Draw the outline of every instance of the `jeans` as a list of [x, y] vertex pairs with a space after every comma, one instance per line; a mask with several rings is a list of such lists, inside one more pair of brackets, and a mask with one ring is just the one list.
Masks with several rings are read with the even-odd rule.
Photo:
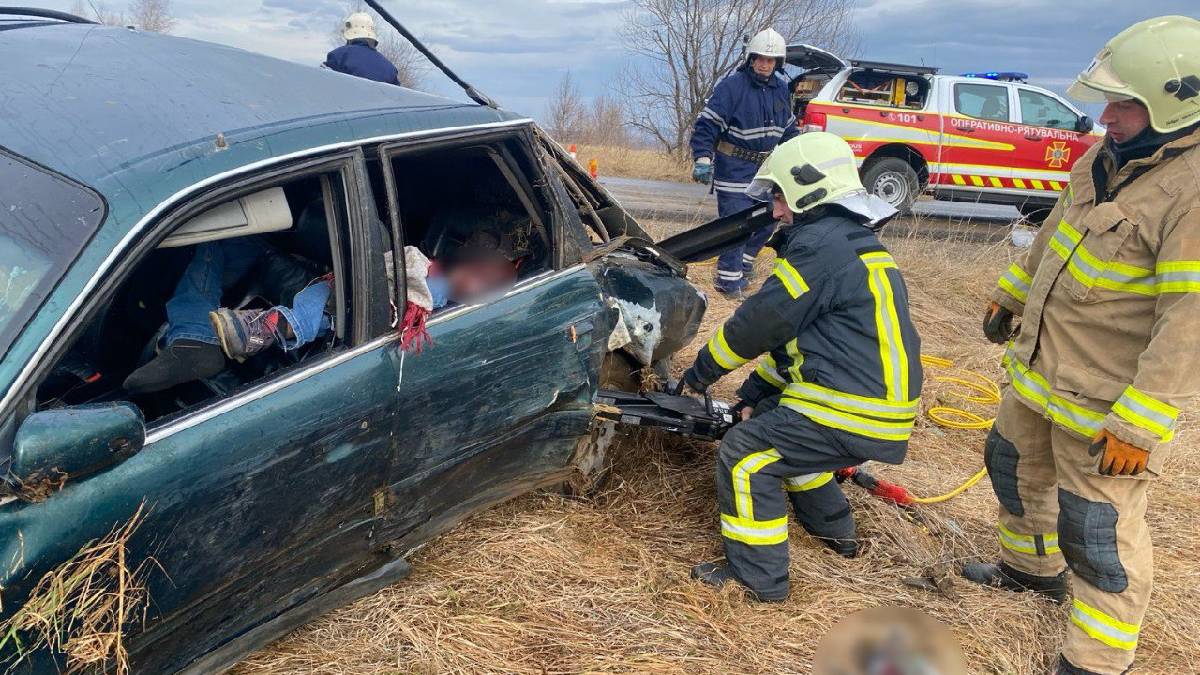
[[[715, 285], [718, 290], [725, 291], [743, 290], [748, 284], [744, 275], [751, 270], [758, 254], [774, 232], [775, 226], [773, 224], [754, 231], [748, 239], [726, 250], [719, 256], [717, 264], [717, 276]], [[723, 217], [745, 210], [760, 203], [743, 194], [723, 192], [718, 192], [718, 216]]]
[[[194, 255], [166, 306], [168, 327], [163, 342], [167, 347], [181, 338], [216, 345], [219, 341], [209, 319], [209, 313], [219, 308], [223, 292], [239, 282], [266, 255], [280, 255], [259, 237], [240, 237], [197, 245]], [[330, 290], [328, 281], [310, 285], [295, 295], [293, 307], [276, 307], [291, 326], [296, 337], [289, 341], [279, 340], [285, 351], [295, 349], [311, 341], [330, 329], [330, 320], [323, 312]]]

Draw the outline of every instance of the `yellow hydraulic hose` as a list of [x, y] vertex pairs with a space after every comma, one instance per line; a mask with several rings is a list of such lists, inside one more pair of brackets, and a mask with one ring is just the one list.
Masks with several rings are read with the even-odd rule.
[[[967, 393], [955, 392], [956, 396], [966, 401], [983, 404], [998, 404], [1001, 399], [999, 386], [992, 380], [974, 371], [962, 371], [964, 377], [937, 376], [933, 380], [960, 385], [966, 389]], [[929, 409], [926, 414], [937, 424], [945, 428], [960, 429], [989, 429], [993, 424], [995, 418], [985, 418], [975, 413], [956, 407], [941, 405]], [[985, 466], [959, 486], [947, 493], [932, 497], [913, 497], [912, 502], [922, 504], [930, 504], [944, 502], [962, 493], [980, 481], [988, 473]], [[926, 367], [945, 368], [954, 366], [950, 359], [921, 354], [921, 361]]]

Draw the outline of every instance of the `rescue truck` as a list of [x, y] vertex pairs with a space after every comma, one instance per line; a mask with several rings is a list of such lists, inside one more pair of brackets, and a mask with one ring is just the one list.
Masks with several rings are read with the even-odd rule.
[[960, 76], [940, 75], [937, 68], [844, 59], [824, 50], [801, 43], [787, 47], [787, 63], [804, 71], [791, 82], [799, 125], [802, 131], [823, 130], [841, 135], [854, 149], [865, 186], [897, 208], [905, 212], [919, 195], [927, 192], [937, 199], [1013, 205], [1032, 220], [1045, 215], [1067, 184], [1071, 165], [1104, 133], [1089, 117], [1053, 92], [1028, 84], [1023, 73], [970, 73]]

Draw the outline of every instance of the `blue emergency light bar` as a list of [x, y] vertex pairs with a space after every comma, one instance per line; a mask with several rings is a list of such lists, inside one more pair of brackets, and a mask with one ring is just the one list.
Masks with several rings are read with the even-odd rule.
[[969, 72], [961, 74], [964, 77], [988, 79], [1000, 81], [1005, 81], [1026, 82], [1030, 76], [1026, 73], [1011, 71], [990, 71], [988, 72]]

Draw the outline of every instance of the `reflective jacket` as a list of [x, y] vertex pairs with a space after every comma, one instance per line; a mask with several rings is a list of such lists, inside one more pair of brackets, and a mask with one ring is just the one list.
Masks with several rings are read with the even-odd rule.
[[1013, 389], [1023, 402], [1075, 436], [1090, 439], [1105, 428], [1124, 441], [1153, 452], [1148, 467], [1157, 474], [1165, 454], [1152, 451], [1171, 440], [1180, 408], [1200, 390], [1200, 227], [1200, 133], [1200, 128], [1161, 147], [1150, 157], [1130, 161], [1116, 171], [1106, 143], [1094, 145], [1073, 167], [1069, 184], [1027, 254], [1004, 273], [992, 298], [1022, 318], [1020, 331], [1004, 358]]
[[753, 405], [769, 396], [783, 394], [780, 404], [807, 416], [811, 421], [844, 433], [847, 443], [860, 458], [900, 463], [918, 411], [922, 377], [919, 336], [909, 317], [907, 289], [896, 263], [870, 230], [843, 215], [826, 215], [808, 223], [784, 228], [771, 243], [779, 253], [773, 272], [759, 291], [745, 301], [699, 353], [693, 369], [702, 382], [707, 385], [758, 356], [764, 355], [739, 391], [741, 399]]
[[743, 66], [720, 81], [695, 122], [690, 142], [693, 158], [710, 157], [714, 162], [713, 186], [718, 192], [744, 193], [760, 164], [716, 151], [717, 143], [725, 141], [745, 150], [767, 153], [780, 143], [798, 135], [787, 78], [777, 70], [765, 83], [758, 82], [748, 66]]
[[329, 52], [324, 65], [333, 70], [363, 78], [391, 84], [398, 84], [398, 70], [388, 59], [363, 40], [354, 40]]

